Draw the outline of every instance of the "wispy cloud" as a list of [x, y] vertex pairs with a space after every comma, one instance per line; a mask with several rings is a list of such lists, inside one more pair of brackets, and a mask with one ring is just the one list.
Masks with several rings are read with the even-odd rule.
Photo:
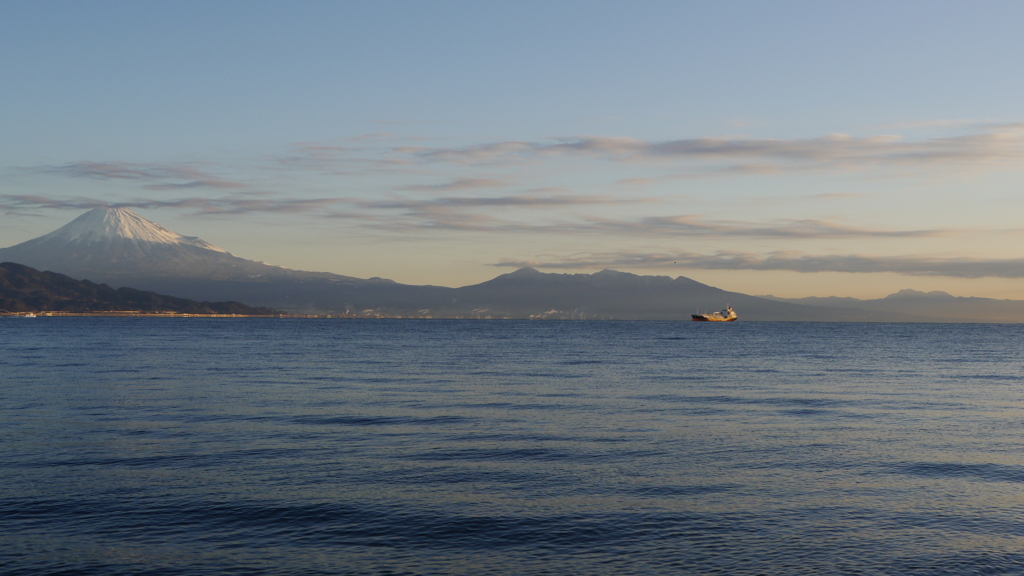
[[480, 196], [476, 197], [445, 197], [426, 200], [415, 200], [403, 199], [380, 201], [354, 201], [358, 205], [366, 208], [389, 209], [402, 209], [418, 211], [427, 211], [442, 208], [495, 207], [532, 207], [555, 206], [580, 206], [602, 204], [618, 204], [644, 202], [650, 200], [622, 199], [608, 196], [533, 194], [520, 194], [495, 197]]
[[506, 162], [519, 158], [524, 159], [543, 150], [544, 145], [525, 141], [508, 141], [502, 142], [487, 143], [460, 148], [434, 148], [419, 146], [394, 147], [393, 152], [407, 155], [420, 161], [437, 162], [449, 162], [463, 164], [482, 164], [500, 161]]
[[[481, 196], [442, 197], [425, 200], [401, 198], [382, 200], [349, 200], [352, 206], [363, 211], [371, 211], [381, 215], [364, 223], [367, 227], [390, 230], [395, 232], [438, 231], [470, 231], [486, 233], [515, 232], [573, 232], [570, 222], [541, 224], [536, 222], [547, 214], [536, 210], [545, 210], [564, 218], [568, 217], [561, 209], [599, 205], [645, 203], [653, 200], [647, 199], [624, 199], [607, 196], [559, 194], [557, 189], [542, 189], [528, 193], [495, 197]], [[534, 210], [530, 221], [514, 220], [507, 216], [500, 216], [506, 209], [525, 209]], [[387, 215], [380, 211], [400, 213]]]
[[279, 170], [303, 170], [338, 175], [348, 175], [375, 170], [393, 170], [412, 167], [422, 163], [397, 150], [396, 141], [414, 141], [419, 139], [401, 138], [393, 134], [382, 134], [370, 134], [328, 142], [301, 142], [292, 144], [285, 153], [264, 157], [264, 168]]
[[[589, 206], [600, 204], [658, 202], [652, 199], [621, 200], [602, 196], [521, 196], [498, 197], [463, 197], [422, 200], [397, 199], [374, 201], [353, 200], [352, 205], [366, 211], [374, 212], [400, 210], [400, 214], [389, 216], [382, 215], [365, 224], [370, 227], [382, 227], [396, 232], [426, 230], [474, 231], [484, 233], [530, 233], [566, 236], [598, 236], [619, 235], [630, 237], [662, 238], [685, 237], [716, 238], [752, 238], [786, 240], [955, 237], [979, 232], [969, 229], [890, 229], [847, 225], [827, 220], [784, 220], [765, 223], [715, 220], [693, 215], [628, 219], [614, 219], [568, 214], [560, 208]], [[553, 209], [548, 212], [534, 212], [528, 220], [514, 220], [511, 215], [491, 210], [502, 208]]]
[[1006, 163], [1024, 160], [1024, 124], [996, 126], [967, 135], [912, 141], [893, 135], [862, 137], [839, 134], [803, 139], [762, 139], [727, 137], [710, 137], [661, 141], [649, 141], [632, 138], [599, 136], [554, 139], [543, 141], [512, 141], [487, 143], [457, 148], [397, 147], [393, 152], [410, 155], [424, 162], [445, 162], [463, 164], [478, 164], [530, 160], [556, 156], [583, 156], [619, 162], [646, 162], [691, 161], [717, 164], [706, 168], [711, 172], [747, 173], [757, 174], [793, 170], [857, 169], [871, 167], [895, 167]]
[[139, 199], [111, 202], [84, 197], [78, 197], [69, 199], [51, 198], [34, 195], [0, 195], [0, 209], [22, 212], [26, 210], [45, 208], [50, 209], [65, 209], [86, 210], [101, 207], [113, 207], [146, 209], [165, 208], [192, 209], [201, 214], [239, 214], [260, 212], [271, 213], [298, 213], [322, 211], [345, 200], [335, 198], [282, 199], [262, 198], [257, 195], [239, 195], [216, 198], [193, 197], [173, 200]]
[[615, 183], [622, 186], [636, 187], [654, 184], [660, 181], [658, 178], [648, 177], [636, 177], [632, 178], [622, 179]]
[[[380, 212], [382, 216], [371, 220], [377, 222], [395, 220], [394, 227], [437, 228], [438, 221], [451, 222], [460, 219], [471, 222], [500, 222], [497, 218], [467, 213], [466, 209], [507, 208], [538, 208], [645, 202], [645, 200], [627, 200], [606, 196], [555, 194], [560, 189], [547, 189], [537, 192], [496, 197], [486, 196], [442, 197], [425, 200], [398, 198], [379, 200], [333, 197], [303, 198], [276, 198], [264, 193], [240, 194], [213, 198], [205, 197], [193, 197], [178, 199], [137, 198], [113, 202], [86, 197], [64, 198], [35, 195], [0, 195], [0, 209], [13, 210], [44, 209], [68, 209], [83, 210], [102, 207], [147, 208], [190, 208], [204, 214], [239, 214], [256, 212], [311, 213], [334, 217], [344, 217], [337, 210], [327, 211], [340, 206]], [[396, 210], [403, 211], [404, 215], [399, 217], [383, 215]], [[498, 226], [495, 230], [506, 228]]]
[[886, 130], [895, 129], [903, 130], [912, 129], [919, 129], [923, 128], [927, 129], [936, 128], [942, 129], [957, 128], [968, 128], [976, 130], [981, 129], [997, 129], [1008, 126], [1014, 126], [1013, 124], [1009, 124], [997, 122], [991, 120], [971, 119], [928, 119], [871, 126], [870, 129], [882, 129]]
[[244, 184], [220, 178], [191, 166], [183, 165], [170, 165], [105, 162], [77, 162], [58, 165], [29, 167], [24, 170], [32, 172], [70, 177], [106, 180], [129, 180], [146, 182], [145, 188], [155, 190], [165, 190], [195, 188], [236, 189], [245, 188]]
[[[746, 176], [829, 171], [879, 171], [903, 174], [921, 170], [971, 169], [1024, 166], [1024, 124], [976, 125], [971, 133], [928, 139], [909, 139], [896, 135], [857, 136], [834, 134], [808, 138], [778, 139], [729, 136], [665, 140], [657, 141], [606, 135], [484, 142], [455, 147], [434, 145], [437, 141], [388, 133], [370, 134], [327, 142], [304, 142], [292, 144], [284, 153], [253, 159], [247, 166], [221, 167], [231, 169], [310, 172], [331, 176], [382, 174], [381, 186], [393, 191], [454, 192], [499, 187], [539, 176], [522, 171], [521, 164], [580, 158], [595, 161], [593, 171], [628, 164], [671, 168], [672, 174], [641, 173], [625, 180], [618, 174], [609, 183], [632, 187], [673, 180], [714, 177]], [[63, 164], [28, 167], [23, 171], [74, 178], [137, 182], [141, 188], [155, 191], [196, 190], [246, 190], [251, 185], [218, 175], [207, 163], [149, 163], [80, 161]], [[440, 181], [396, 185], [393, 178], [398, 174], [423, 174]], [[473, 173], [486, 166], [489, 174]]]
[[681, 268], [718, 270], [788, 271], [806, 273], [831, 272], [860, 273], [893, 273], [911, 276], [938, 276], [976, 279], [984, 277], [1007, 278], [1024, 278], [1024, 259], [943, 258], [920, 256], [897, 256], [833, 255], [819, 256], [784, 253], [764, 255], [733, 252], [719, 252], [711, 255], [688, 252], [644, 253], [638, 252], [612, 252], [604, 253], [580, 254], [557, 260], [519, 260], [505, 259], [493, 265], [505, 267], [525, 267], [561, 269], [638, 268]]
[[460, 178], [448, 182], [433, 184], [408, 185], [397, 188], [397, 190], [439, 192], [449, 192], [500, 187], [510, 185], [506, 180], [489, 178]]
[[27, 210], [43, 208], [58, 209], [75, 209], [80, 210], [108, 206], [108, 203], [97, 200], [82, 197], [57, 199], [36, 195], [0, 195], [0, 208], [6, 211], [19, 213]]
[[871, 237], [882, 238], [931, 237], [950, 236], [963, 233], [963, 230], [943, 229], [899, 230], [852, 226], [821, 219], [784, 220], [771, 223], [761, 223], [727, 220], [710, 220], [697, 215], [679, 215], [642, 218], [636, 221], [618, 220], [598, 220], [591, 222], [594, 227], [622, 233], [677, 236], [701, 236], [816, 239]]
[[[613, 205], [642, 205], [662, 202], [653, 198], [624, 198], [606, 195], [586, 195], [562, 193], [556, 188], [528, 193], [498, 196], [448, 196], [425, 199], [398, 197], [378, 200], [344, 197], [284, 198], [265, 194], [237, 194], [220, 197], [192, 197], [176, 199], [137, 198], [113, 202], [84, 197], [54, 198], [35, 195], [0, 195], [0, 209], [22, 212], [33, 209], [89, 209], [102, 206], [150, 209], [159, 208], [192, 209], [196, 214], [303, 213], [334, 218], [347, 218], [353, 210], [366, 217], [363, 226], [400, 232], [431, 230], [473, 231], [485, 233], [521, 232], [579, 236], [612, 234], [633, 237], [663, 238], [684, 237], [719, 238], [755, 238], [789, 240], [864, 238], [921, 238], [958, 236], [978, 231], [967, 229], [890, 229], [850, 225], [823, 219], [778, 220], [766, 222], [710, 219], [700, 215], [651, 216], [632, 219], [599, 217], [566, 210]], [[532, 212], [516, 212], [525, 209]]]
[[850, 192], [835, 192], [831, 193], [826, 193], [816, 194], [809, 196], [810, 199], [821, 200], [835, 200], [840, 199], [863, 198], [868, 195], [864, 193]]

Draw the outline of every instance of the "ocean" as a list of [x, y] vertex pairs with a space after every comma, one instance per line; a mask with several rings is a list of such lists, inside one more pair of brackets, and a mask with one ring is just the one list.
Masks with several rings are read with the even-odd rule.
[[1024, 325], [643, 322], [0, 317], [0, 575], [359, 575], [920, 574], [1024, 574]]

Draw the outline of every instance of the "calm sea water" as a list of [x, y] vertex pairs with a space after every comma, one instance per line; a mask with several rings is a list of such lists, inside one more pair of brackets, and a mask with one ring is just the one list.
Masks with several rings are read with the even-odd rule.
[[1024, 574], [1024, 325], [576, 322], [224, 319], [0, 318], [0, 574], [475, 574]]

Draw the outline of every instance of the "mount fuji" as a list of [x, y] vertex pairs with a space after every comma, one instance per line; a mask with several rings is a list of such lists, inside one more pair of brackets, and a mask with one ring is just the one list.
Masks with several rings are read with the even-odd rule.
[[241, 301], [258, 306], [270, 306], [296, 313], [327, 313], [357, 309], [380, 308], [382, 303], [395, 310], [394, 302], [416, 301], [411, 307], [420, 306], [421, 295], [433, 292], [435, 287], [409, 286], [378, 278], [364, 279], [329, 273], [294, 270], [238, 257], [199, 238], [179, 234], [124, 208], [96, 208], [81, 215], [57, 230], [14, 246], [0, 249], [0, 262], [10, 262], [117, 287], [128, 287], [200, 301]]
[[242, 280], [280, 278], [312, 278], [323, 277], [348, 278], [324, 273], [301, 272], [240, 258], [197, 237], [184, 236], [148, 220], [125, 208], [97, 208], [85, 213], [53, 232], [8, 248], [0, 249], [0, 261], [16, 262], [41, 270], [50, 270], [74, 277], [115, 284], [142, 278], [192, 278], [208, 280]]

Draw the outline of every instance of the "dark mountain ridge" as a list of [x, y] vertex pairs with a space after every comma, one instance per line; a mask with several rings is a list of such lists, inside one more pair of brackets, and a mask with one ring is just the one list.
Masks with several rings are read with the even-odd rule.
[[16, 313], [29, 312], [53, 312], [76, 313], [124, 311], [151, 312], [170, 312], [197, 314], [277, 315], [278, 311], [267, 308], [255, 308], [236, 302], [200, 302], [123, 287], [117, 289], [85, 280], [80, 281], [59, 273], [37, 270], [20, 264], [5, 262], [0, 264], [0, 312]]
[[[610, 270], [605, 270], [592, 274], [559, 274], [543, 273], [531, 268], [524, 268], [480, 284], [454, 289], [456, 296], [464, 305], [519, 317], [564, 317], [608, 319], [663, 320], [689, 320], [694, 313], [716, 310], [730, 304], [739, 311], [741, 319], [754, 320], [834, 321], [894, 321], [893, 317], [869, 311], [839, 308], [823, 309], [773, 301], [713, 287], [685, 277], [645, 276]], [[922, 320], [909, 315], [899, 314], [894, 318], [905, 321]]]
[[1024, 300], [1005, 300], [975, 297], [957, 297], [941, 291], [927, 292], [905, 289], [880, 299], [865, 299], [829, 297], [812, 297], [793, 299], [764, 296], [765, 299], [801, 305], [830, 308], [841, 306], [869, 311], [888, 313], [902, 313], [922, 317], [929, 321], [952, 322], [987, 322], [1024, 323]]

